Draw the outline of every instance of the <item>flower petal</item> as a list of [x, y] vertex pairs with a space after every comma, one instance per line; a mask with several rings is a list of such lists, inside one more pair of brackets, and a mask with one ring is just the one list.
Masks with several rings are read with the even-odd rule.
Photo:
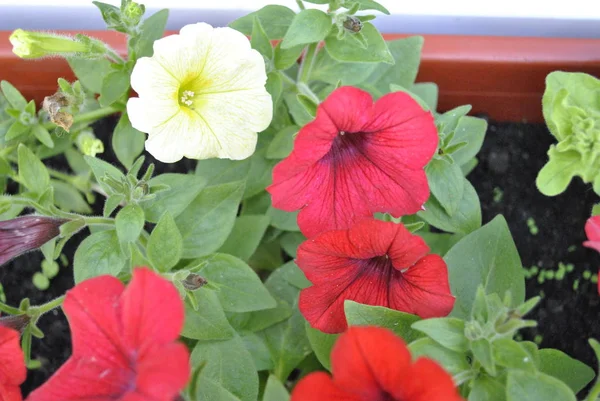
[[596, 249], [593, 244], [600, 242], [600, 216], [593, 216], [588, 219], [585, 225], [585, 231], [588, 239], [587, 244], [588, 242], [588, 246], [585, 242], [584, 245]]
[[125, 290], [121, 299], [121, 310], [120, 317], [124, 335], [123, 339], [128, 349], [137, 349], [143, 360], [145, 350], [156, 346], [170, 343], [178, 338], [184, 322], [184, 309], [179, 295], [172, 283], [147, 268], [135, 268], [133, 274], [133, 279]]
[[[160, 400], [173, 400], [178, 393], [184, 388], [190, 376], [191, 369], [189, 359], [189, 353], [185, 345], [178, 343], [171, 343], [171, 344], [155, 347], [148, 351], [138, 363], [138, 374], [136, 382], [136, 392], [149, 395], [161, 396]], [[146, 400], [149, 398], [142, 398]]]
[[410, 374], [397, 377], [397, 380], [393, 387], [389, 387], [389, 392], [397, 399], [411, 401], [464, 401], [458, 392], [451, 377], [439, 364], [432, 360], [425, 358], [419, 358], [411, 367]]
[[[411, 355], [403, 341], [388, 330], [375, 327], [350, 327], [347, 332], [340, 337], [334, 347], [331, 355], [332, 367], [332, 372], [336, 386], [344, 389], [350, 393], [359, 395], [361, 400], [384, 400], [381, 393], [389, 393], [399, 386], [399, 381], [404, 377], [415, 381], [415, 377], [409, 374], [410, 370]], [[414, 401], [409, 398], [399, 398], [403, 400]]]
[[102, 363], [93, 357], [86, 357], [82, 358], [72, 357], [59, 368], [53, 376], [40, 387], [30, 394], [26, 401], [46, 401], [50, 400], [73, 401], [120, 401], [122, 395], [128, 391], [134, 383], [135, 373], [132, 369], [117, 369], [109, 364]]
[[297, 384], [293, 390], [290, 401], [362, 401], [362, 399], [347, 393], [340, 388], [335, 386], [330, 376], [323, 372], [316, 372], [310, 374], [304, 378]]
[[26, 368], [24, 359], [24, 355], [21, 349], [20, 342], [20, 334], [15, 330], [6, 327], [0, 326], [0, 387], [8, 385], [7, 388], [11, 386], [17, 386], [24, 382], [26, 378]]
[[179, 108], [176, 102], [165, 98], [148, 100], [147, 98], [130, 98], [127, 103], [127, 112], [131, 123], [134, 128], [142, 132], [152, 132], [154, 128], [158, 127], [166, 123], [171, 119], [179, 112]]
[[22, 401], [22, 395], [21, 390], [19, 385], [4, 384], [0, 383], [0, 401]]
[[454, 306], [455, 300], [451, 293], [448, 278], [447, 265], [439, 255], [432, 254], [424, 257], [403, 273], [401, 277], [396, 277], [390, 282], [389, 297], [389, 307], [417, 315], [423, 318], [448, 316]]
[[343, 131], [347, 133], [355, 133], [364, 132], [371, 119], [371, 112], [373, 108], [373, 99], [369, 93], [360, 89], [349, 86], [345, 86], [334, 91], [319, 107], [317, 112], [323, 113], [332, 121], [336, 128], [336, 135]]
[[118, 319], [118, 306], [125, 287], [117, 278], [110, 276], [101, 276], [84, 281], [68, 291], [63, 306], [64, 311], [68, 318], [71, 329], [73, 346], [73, 354], [81, 357], [86, 356], [92, 356], [100, 361], [98, 363], [106, 362], [106, 366], [119, 366], [125, 368], [129, 366], [129, 356], [127, 350], [121, 346], [121, 334], [118, 329], [121, 323]]

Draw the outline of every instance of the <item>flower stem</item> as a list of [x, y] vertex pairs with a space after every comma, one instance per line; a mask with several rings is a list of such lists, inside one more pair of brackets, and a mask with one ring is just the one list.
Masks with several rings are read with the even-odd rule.
[[112, 218], [108, 218], [96, 216], [81, 216], [84, 220], [86, 224], [86, 225], [90, 226], [91, 225], [114, 226], [115, 222], [116, 221]]
[[53, 300], [41, 305], [30, 308], [31, 309], [32, 309], [36, 312], [38, 316], [40, 316], [62, 305], [65, 297], [64, 295]]
[[296, 0], [297, 5], [299, 6], [300, 10], [305, 10], [305, 7], [302, 1], [303, 0]]
[[308, 82], [313, 66], [315, 58], [318, 48], [318, 43], [312, 43], [307, 46], [304, 57], [302, 59], [299, 70], [298, 75], [298, 82]]
[[0, 303], [0, 311], [7, 314], [12, 315], [18, 315], [23, 313], [22, 311], [17, 308], [12, 307], [1, 302]]
[[[94, 121], [115, 113], [119, 111], [119, 109], [112, 107], [108, 106], [85, 113], [80, 114], [75, 116], [73, 120], [73, 124], [80, 123], [86, 123]], [[43, 127], [47, 129], [51, 129], [56, 127], [55, 123], [49, 122], [43, 124]]]

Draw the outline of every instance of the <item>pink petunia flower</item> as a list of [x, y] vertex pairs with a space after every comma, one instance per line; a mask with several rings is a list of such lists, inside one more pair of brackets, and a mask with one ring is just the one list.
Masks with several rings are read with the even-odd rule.
[[51, 239], [59, 235], [59, 227], [67, 220], [58, 219], [50, 217], [33, 215], [28, 215], [9, 220], [0, 221], [0, 265], [1, 265], [22, 254], [38, 248]]
[[29, 396], [28, 401], [76, 401], [87, 400], [110, 401], [173, 401], [186, 384], [190, 375], [189, 353], [185, 345], [176, 341], [182, 328], [184, 319], [184, 307], [176, 289], [172, 284], [147, 268], [135, 268], [131, 282], [127, 288], [115, 277], [105, 275], [84, 281], [68, 291], [63, 306], [72, 330], [73, 354], [61, 368], [42, 386]]
[[322, 372], [314, 372], [299, 381], [292, 393], [291, 401], [463, 401], [458, 392], [450, 375], [435, 361], [422, 357], [412, 362], [410, 352], [403, 340], [396, 336], [389, 330], [377, 327], [350, 327], [348, 331], [341, 335], [334, 347], [331, 355], [332, 367], [332, 376]]
[[429, 249], [423, 239], [410, 233], [403, 225], [371, 219], [361, 221], [349, 229], [328, 231], [302, 243], [298, 249], [297, 264], [313, 285], [301, 291], [299, 301], [300, 311], [313, 327], [327, 333], [342, 333], [347, 327], [344, 311], [344, 300], [350, 300], [367, 305], [382, 306], [417, 315], [424, 318], [445, 316], [452, 310], [455, 299], [450, 292], [446, 262], [437, 254], [428, 255]]
[[19, 386], [25, 381], [27, 372], [25, 364], [24, 355], [21, 349], [20, 342], [20, 335], [18, 331], [0, 324], [0, 401], [22, 401], [21, 391]]
[[[583, 242], [583, 246], [594, 249], [600, 253], [600, 216], [591, 216], [587, 221], [585, 225], [585, 230], [588, 240]], [[600, 295], [600, 279], [598, 282], [598, 292]]]
[[302, 232], [309, 238], [323, 231], [348, 228], [355, 222], [366, 217], [372, 217], [375, 212], [386, 212], [396, 217], [417, 213], [429, 197], [429, 189], [424, 167], [432, 158], [438, 146], [438, 136], [433, 117], [408, 95], [401, 92], [387, 94], [374, 103], [369, 93], [353, 87], [341, 87], [333, 92], [318, 108], [315, 120], [303, 127], [296, 137], [292, 153], [275, 167], [273, 174], [273, 184], [266, 189], [271, 194], [274, 207], [290, 212], [301, 209], [298, 218], [298, 224]]

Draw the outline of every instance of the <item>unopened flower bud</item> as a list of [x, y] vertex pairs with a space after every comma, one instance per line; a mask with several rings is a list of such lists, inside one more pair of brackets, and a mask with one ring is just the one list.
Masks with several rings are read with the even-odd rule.
[[78, 147], [83, 154], [88, 156], [95, 157], [99, 153], [104, 153], [104, 146], [102, 141], [96, 138], [91, 130], [82, 131], [77, 137], [76, 142]]
[[145, 11], [145, 6], [131, 1], [125, 7], [122, 13], [123, 18], [124, 22], [130, 26], [134, 26], [138, 25]]
[[66, 220], [49, 217], [32, 215], [28, 215], [5, 221], [0, 221], [0, 265], [4, 264], [10, 260], [24, 253], [38, 248], [53, 238], [59, 235], [59, 228]]
[[9, 39], [13, 47], [13, 53], [22, 58], [28, 59], [32, 59], [56, 55], [69, 55], [83, 53], [89, 53], [92, 49], [87, 45], [69, 37], [46, 33], [38, 32], [25, 31], [21, 29], [17, 29], [10, 35]]
[[30, 316], [24, 314], [22, 315], [11, 315], [0, 317], [0, 326], [7, 327], [13, 329], [22, 333], [30, 321]]
[[208, 282], [207, 280], [199, 275], [194, 273], [190, 273], [186, 278], [186, 279], [182, 281], [183, 286], [188, 290], [196, 290], [207, 284]]
[[352, 33], [357, 33], [361, 31], [363, 25], [361, 21], [357, 18], [352, 16], [348, 16], [345, 20], [343, 24], [344, 28]]

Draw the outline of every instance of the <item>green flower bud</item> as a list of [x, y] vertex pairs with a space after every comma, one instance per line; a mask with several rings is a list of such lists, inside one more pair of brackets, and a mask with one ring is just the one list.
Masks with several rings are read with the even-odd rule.
[[83, 154], [88, 156], [95, 157], [99, 153], [103, 153], [104, 149], [103, 142], [95, 137], [91, 130], [87, 130], [80, 133], [76, 139], [76, 143], [78, 147]]
[[145, 6], [131, 1], [125, 7], [122, 12], [122, 16], [123, 20], [127, 25], [132, 26], [137, 26], [141, 20], [142, 17], [145, 11]]
[[10, 35], [9, 39], [13, 47], [13, 53], [22, 58], [28, 59], [32, 59], [55, 55], [60, 55], [78, 53], [87, 53], [90, 49], [84, 44], [68, 37], [46, 33], [38, 32], [25, 31], [21, 29], [17, 29]]

